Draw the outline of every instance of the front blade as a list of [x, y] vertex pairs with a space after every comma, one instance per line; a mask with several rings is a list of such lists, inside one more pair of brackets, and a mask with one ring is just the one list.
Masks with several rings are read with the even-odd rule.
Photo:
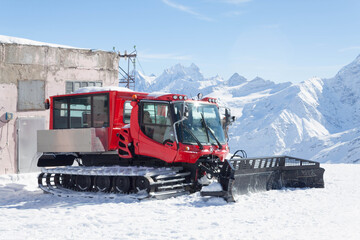
[[265, 191], [273, 189], [279, 189], [285, 187], [301, 187], [299, 188], [309, 187], [324, 188], [324, 183], [323, 179], [324, 169], [319, 167], [319, 163], [307, 160], [285, 156], [274, 156], [276, 157], [256, 158], [234, 158], [225, 161], [221, 169], [218, 179], [222, 187], [222, 191], [201, 193], [202, 196], [220, 196], [230, 202], [235, 201], [239, 195], [261, 191]]

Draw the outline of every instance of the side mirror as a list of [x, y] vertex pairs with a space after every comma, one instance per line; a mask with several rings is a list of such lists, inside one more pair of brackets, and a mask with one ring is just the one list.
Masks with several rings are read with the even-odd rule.
[[228, 125], [234, 121], [235, 121], [234, 116], [231, 116], [231, 112], [230, 109], [226, 108], [225, 111], [225, 121], [227, 125]]
[[185, 105], [184, 108], [184, 117], [188, 117], [189, 113], [189, 110], [187, 105]]
[[50, 107], [50, 100], [48, 99], [46, 99], [44, 103], [45, 105], [45, 109], [49, 109]]

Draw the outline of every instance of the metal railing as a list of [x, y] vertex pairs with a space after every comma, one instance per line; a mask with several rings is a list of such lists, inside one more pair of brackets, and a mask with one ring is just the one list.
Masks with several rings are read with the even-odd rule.
[[266, 157], [246, 158], [242, 158], [239, 156], [234, 156], [229, 161], [235, 170], [250, 169], [269, 169], [277, 168], [282, 167], [280, 168], [305, 167], [320, 167], [318, 162], [302, 159], [288, 156], [278, 156]]

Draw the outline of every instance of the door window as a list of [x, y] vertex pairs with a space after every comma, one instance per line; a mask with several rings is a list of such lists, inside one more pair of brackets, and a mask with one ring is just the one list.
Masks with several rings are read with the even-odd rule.
[[145, 135], [154, 140], [160, 143], [164, 143], [168, 141], [174, 142], [174, 134], [172, 125], [171, 116], [169, 109], [169, 104], [165, 103], [155, 103], [145, 102], [142, 106], [142, 118], [141, 129]]
[[131, 123], [130, 122], [131, 113], [132, 109], [131, 103], [130, 101], [126, 101], [124, 104], [123, 122], [127, 124]]

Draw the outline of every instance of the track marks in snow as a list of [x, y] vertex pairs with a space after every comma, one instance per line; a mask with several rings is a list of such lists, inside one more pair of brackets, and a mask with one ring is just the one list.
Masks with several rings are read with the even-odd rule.
[[236, 203], [226, 203], [223, 199], [213, 198], [201, 198], [199, 193], [165, 200], [149, 200], [141, 201], [125, 199], [121, 200], [102, 199], [64, 198], [44, 194], [36, 187], [36, 175], [30, 176], [21, 175], [19, 179], [0, 177], [0, 239], [142, 239], [307, 239], [360, 239], [358, 228], [360, 224], [360, 165], [325, 165], [325, 189], [284, 189], [276, 191], [262, 192], [241, 196]]

